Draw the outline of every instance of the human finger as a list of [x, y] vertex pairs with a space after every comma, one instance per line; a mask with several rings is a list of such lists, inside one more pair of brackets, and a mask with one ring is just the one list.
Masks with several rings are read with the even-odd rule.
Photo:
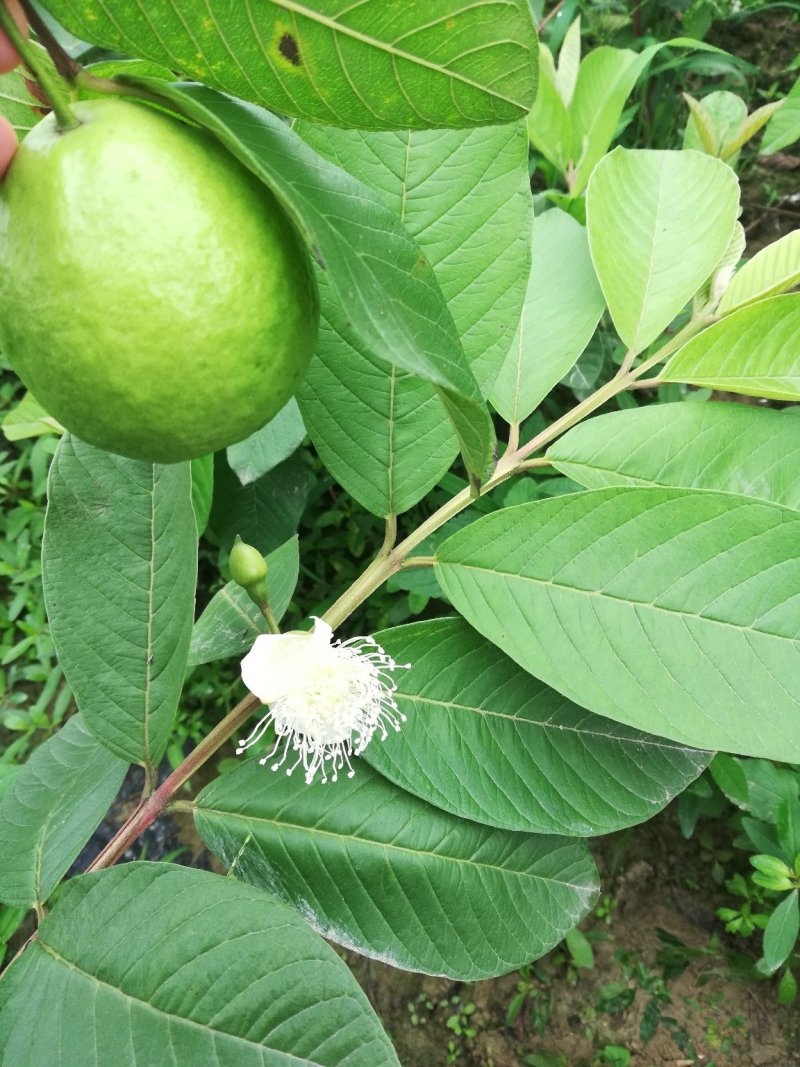
[[[14, 69], [20, 62], [20, 58], [7, 36], [0, 30], [0, 73], [6, 73]], [[14, 20], [26, 36], [28, 32], [27, 21], [19, 0], [5, 0], [6, 5]]]

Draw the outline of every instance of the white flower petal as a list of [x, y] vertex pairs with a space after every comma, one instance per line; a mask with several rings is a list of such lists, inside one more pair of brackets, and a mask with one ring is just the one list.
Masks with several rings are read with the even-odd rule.
[[246, 687], [263, 703], [267, 704], [279, 699], [290, 691], [298, 670], [312, 652], [313, 638], [312, 634], [298, 634], [290, 633], [278, 635], [258, 635], [254, 645], [241, 662], [241, 676]]

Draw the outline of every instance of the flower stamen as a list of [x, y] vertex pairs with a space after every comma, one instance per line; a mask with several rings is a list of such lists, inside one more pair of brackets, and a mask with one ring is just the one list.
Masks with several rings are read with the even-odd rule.
[[355, 774], [350, 757], [361, 755], [377, 731], [382, 741], [388, 738], [390, 729], [398, 732], [407, 717], [399, 710], [395, 697], [397, 686], [392, 672], [410, 666], [397, 664], [373, 637], [356, 637], [343, 641], [332, 641], [332, 629], [319, 618], [310, 634], [260, 635], [241, 665], [244, 684], [270, 708], [248, 737], [238, 742], [237, 755], [258, 743], [272, 725], [278, 738], [272, 751], [258, 761], [263, 765], [280, 756], [271, 766], [273, 771], [283, 767], [292, 753], [298, 758], [285, 770], [288, 776], [302, 765], [307, 784], [320, 772], [322, 782], [337, 781], [339, 772], [345, 770], [349, 779]]

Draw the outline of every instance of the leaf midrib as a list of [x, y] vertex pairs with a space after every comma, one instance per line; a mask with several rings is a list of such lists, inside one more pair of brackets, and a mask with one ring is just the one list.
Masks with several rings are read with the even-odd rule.
[[[505, 713], [451, 701], [438, 700], [422, 694], [407, 694], [398, 689], [395, 695], [399, 698], [434, 706], [474, 713], [483, 716], [504, 719], [545, 731], [551, 731], [560, 735], [571, 734], [581, 737], [603, 738], [621, 744], [630, 744], [640, 747], [649, 745], [655, 748], [684, 752], [694, 748], [674, 742], [652, 739], [643, 734], [635, 739], [617, 735], [529, 719], [516, 714]], [[701, 753], [707, 750], [697, 749]]]
[[546, 579], [453, 561], [445, 560], [437, 560], [441, 566], [496, 575], [541, 586], [548, 586], [578, 595], [583, 595], [613, 601], [630, 608], [642, 607], [656, 612], [700, 621], [704, 624], [713, 625], [733, 629], [737, 632], [759, 634], [773, 639], [787, 642], [794, 647], [798, 647], [800, 643], [797, 638], [788, 637], [752, 626], [742, 626], [736, 623], [714, 618], [700, 614], [659, 606], [653, 602], [628, 599], [600, 590], [592, 590], [560, 583], [552, 579]]
[[407, 61], [458, 81], [480, 92], [509, 104], [524, 114], [525, 108], [522, 102], [497, 91], [449, 68], [397, 48], [390, 43], [379, 40], [351, 27], [346, 26], [336, 20], [293, 0], [272, 0], [275, 6], [291, 12], [318, 24], [334, 33], [339, 33], [390, 55]]
[[503, 877], [511, 875], [543, 882], [582, 892], [592, 890], [590, 886], [560, 880], [528, 871], [509, 870], [501, 866], [429, 851], [414, 849], [391, 842], [383, 842], [352, 834], [338, 833], [317, 827], [270, 819], [263, 816], [247, 815], [240, 812], [228, 811], [204, 806], [198, 803], [195, 807], [195, 813], [214, 815], [223, 819], [236, 819], [249, 823], [259, 823], [281, 829], [294, 830], [331, 838], [337, 841], [352, 841], [359, 845], [376, 848], [386, 851], [394, 851], [417, 857], [427, 857], [447, 863], [453, 863], [490, 871]]

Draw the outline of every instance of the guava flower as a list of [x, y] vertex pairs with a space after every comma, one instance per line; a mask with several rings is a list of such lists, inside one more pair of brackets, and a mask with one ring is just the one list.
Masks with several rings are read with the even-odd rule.
[[288, 776], [302, 764], [307, 784], [321, 771], [322, 781], [335, 780], [346, 765], [348, 778], [355, 774], [349, 757], [362, 753], [378, 730], [382, 741], [388, 736], [388, 728], [398, 731], [407, 717], [399, 711], [394, 697], [397, 687], [391, 672], [409, 665], [399, 665], [370, 637], [357, 637], [344, 641], [334, 641], [331, 626], [317, 618], [312, 632], [259, 636], [240, 666], [244, 685], [270, 709], [246, 739], [238, 742], [237, 755], [258, 742], [272, 724], [278, 739], [272, 751], [258, 761], [263, 765], [279, 756], [272, 764], [272, 771], [284, 765], [290, 753], [296, 753], [296, 761], [285, 770]]

